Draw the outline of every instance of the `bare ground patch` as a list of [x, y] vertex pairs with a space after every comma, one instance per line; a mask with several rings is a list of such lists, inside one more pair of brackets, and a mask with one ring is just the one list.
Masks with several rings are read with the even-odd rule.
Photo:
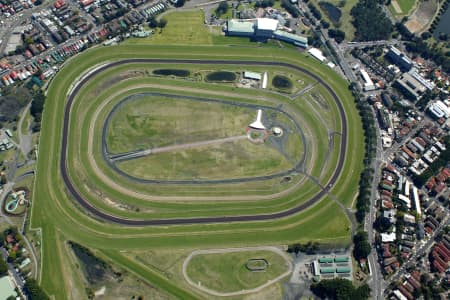
[[416, 9], [409, 19], [405, 24], [409, 31], [413, 33], [419, 33], [425, 30], [429, 25], [431, 23], [438, 8], [437, 0], [430, 0], [428, 1], [421, 1]]

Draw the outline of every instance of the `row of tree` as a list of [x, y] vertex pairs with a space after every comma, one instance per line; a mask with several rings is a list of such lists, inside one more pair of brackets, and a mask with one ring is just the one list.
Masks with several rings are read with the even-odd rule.
[[321, 20], [322, 18], [322, 14], [318, 8], [312, 3], [310, 3], [309, 2], [308, 7], [313, 15], [317, 20]]
[[32, 129], [36, 132], [40, 130], [41, 123], [42, 117], [42, 113], [44, 108], [45, 98], [46, 98], [44, 94], [40, 90], [33, 95], [33, 100], [31, 104], [30, 110], [30, 114], [33, 116], [34, 120]]
[[338, 278], [328, 280], [323, 280], [311, 286], [311, 289], [314, 294], [322, 299], [346, 300], [350, 299], [355, 300], [364, 300], [369, 298], [371, 291], [367, 283], [359, 287], [355, 287], [352, 282], [346, 279]]
[[339, 29], [329, 29], [328, 31], [328, 35], [332, 38], [334, 38], [337, 43], [341, 43], [345, 38], [345, 32]]
[[356, 107], [358, 108], [362, 121], [363, 128], [365, 132], [365, 148], [364, 169], [361, 174], [359, 185], [359, 191], [356, 203], [356, 217], [359, 223], [364, 222], [365, 217], [370, 208], [370, 197], [373, 178], [373, 169], [372, 162], [376, 155], [377, 139], [375, 125], [375, 121], [371, 107], [366, 101], [360, 100], [359, 90], [356, 83], [351, 83], [349, 89], [351, 90], [356, 102]]
[[48, 300], [50, 299], [46, 292], [41, 288], [36, 280], [32, 278], [27, 278], [26, 282], [24, 286], [24, 290], [30, 300]]
[[299, 11], [297, 7], [298, 6], [296, 6], [289, 1], [291, 0], [281, 0], [281, 5], [285, 10], [291, 14], [293, 18], [295, 18], [299, 17]]
[[255, 8], [259, 8], [259, 7], [263, 8], [270, 7], [274, 6], [275, 2], [275, 0], [257, 0], [255, 3]]

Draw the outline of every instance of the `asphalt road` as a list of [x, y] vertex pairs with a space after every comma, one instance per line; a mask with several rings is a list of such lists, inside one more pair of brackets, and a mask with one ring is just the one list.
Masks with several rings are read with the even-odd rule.
[[[60, 162], [60, 169], [62, 176], [67, 188], [77, 202], [91, 214], [101, 219], [118, 224], [134, 226], [198, 224], [213, 223], [243, 222], [269, 220], [277, 219], [289, 216], [300, 212], [313, 205], [329, 192], [330, 188], [336, 183], [343, 168], [347, 146], [347, 129], [348, 131], [347, 118], [343, 106], [335, 92], [323, 79], [307, 69], [294, 65], [286, 63], [266, 61], [222, 60], [206, 60], [184, 59], [179, 60], [167, 59], [156, 59], [133, 58], [109, 63], [96, 69], [80, 80], [78, 84], [73, 88], [68, 96], [67, 103], [65, 107], [63, 129], [63, 135]], [[98, 209], [89, 202], [79, 193], [69, 177], [66, 163], [67, 157], [67, 150], [69, 131], [69, 124], [70, 114], [73, 102], [77, 94], [83, 87], [87, 83], [96, 75], [110, 68], [131, 63], [150, 63], [177, 64], [191, 64], [240, 65], [273, 66], [285, 67], [302, 72], [318, 81], [332, 96], [337, 105], [341, 120], [342, 126], [342, 134], [339, 159], [335, 170], [330, 180], [322, 190], [311, 198], [295, 207], [284, 211], [268, 214], [213, 217], [180, 218], [166, 219], [127, 219], [108, 214]]]

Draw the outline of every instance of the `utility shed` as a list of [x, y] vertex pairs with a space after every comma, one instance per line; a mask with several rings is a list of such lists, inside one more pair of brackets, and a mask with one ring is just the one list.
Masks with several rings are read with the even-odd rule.
[[335, 257], [334, 261], [337, 263], [349, 262], [347, 261], [349, 261], [349, 257]]
[[323, 274], [331, 274], [335, 273], [335, 269], [333, 268], [320, 268], [320, 273]]
[[336, 268], [336, 273], [350, 273], [350, 271], [351, 271], [349, 267], [339, 267], [341, 268]]
[[248, 71], [244, 71], [244, 78], [249, 79], [256, 80], [260, 80], [262, 79], [262, 75], [260, 73]]

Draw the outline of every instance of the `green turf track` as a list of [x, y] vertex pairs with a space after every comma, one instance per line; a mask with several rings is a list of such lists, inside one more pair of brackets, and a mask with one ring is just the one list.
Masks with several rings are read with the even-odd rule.
[[297, 241], [303, 242], [315, 240], [325, 244], [342, 246], [349, 243], [348, 220], [336, 204], [327, 198], [302, 213], [279, 220], [260, 222], [160, 227], [147, 227], [129, 228], [97, 221], [78, 209], [68, 195], [61, 178], [58, 165], [60, 153], [63, 115], [66, 93], [71, 83], [86, 69], [100, 62], [132, 57], [233, 59], [282, 61], [301, 65], [310, 69], [314, 69], [318, 75], [327, 80], [343, 102], [346, 110], [349, 124], [348, 142], [349, 146], [343, 174], [331, 192], [347, 205], [356, 193], [359, 174], [362, 168], [363, 144], [361, 123], [345, 81], [327, 67], [319, 64], [311, 58], [290, 49], [234, 47], [219, 46], [211, 47], [119, 46], [106, 48], [100, 47], [86, 52], [69, 61], [53, 80], [49, 88], [43, 117], [31, 220], [31, 229], [42, 228], [42, 267], [40, 281], [45, 290], [56, 299], [68, 299], [71, 279], [69, 275], [64, 273], [61, 264], [64, 264], [64, 250], [56, 236], [60, 232], [65, 237], [88, 247], [100, 249], [114, 262], [127, 268], [132, 272], [181, 299], [200, 298], [204, 296], [190, 292], [151, 270], [145, 268], [123, 258], [118, 251], [127, 249], [170, 248], [190, 248], [238, 246], [265, 244], [282, 244]]

